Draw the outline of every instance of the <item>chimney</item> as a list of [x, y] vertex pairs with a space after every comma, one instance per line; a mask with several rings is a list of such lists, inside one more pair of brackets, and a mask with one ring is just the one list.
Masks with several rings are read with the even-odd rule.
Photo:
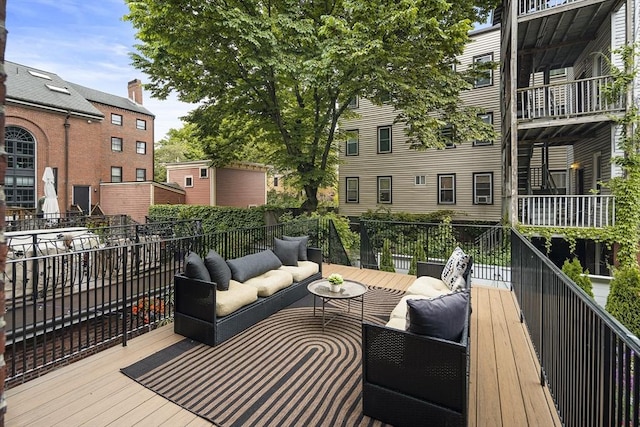
[[138, 78], [128, 82], [128, 95], [129, 99], [136, 103], [141, 105], [143, 104], [142, 93], [142, 83]]

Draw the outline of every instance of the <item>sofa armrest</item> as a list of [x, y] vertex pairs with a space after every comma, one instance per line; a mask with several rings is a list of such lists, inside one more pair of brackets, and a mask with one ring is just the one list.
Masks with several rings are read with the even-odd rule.
[[216, 320], [216, 283], [203, 281], [201, 280], [188, 278], [181, 274], [175, 274], [174, 281], [175, 312], [187, 315], [194, 318], [213, 324]]
[[463, 337], [462, 343], [455, 342], [414, 334], [409, 332], [363, 322], [362, 328], [363, 364], [363, 384], [371, 384], [460, 413], [466, 413], [468, 402], [468, 340]]
[[307, 254], [308, 260], [317, 263], [319, 266], [319, 272], [322, 273], [322, 267], [323, 261], [322, 250], [319, 248], [308, 247], [307, 250]]
[[426, 276], [440, 278], [443, 270], [446, 264], [444, 263], [425, 261], [417, 261], [417, 277]]

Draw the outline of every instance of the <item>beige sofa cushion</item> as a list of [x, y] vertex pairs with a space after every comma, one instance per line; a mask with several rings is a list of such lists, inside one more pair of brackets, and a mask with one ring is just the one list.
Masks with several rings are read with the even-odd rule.
[[258, 297], [257, 289], [255, 287], [240, 283], [234, 280], [230, 280], [229, 285], [229, 290], [225, 291], [220, 291], [216, 290], [216, 315], [220, 317], [230, 314], [242, 307], [257, 301]]
[[453, 292], [451, 290], [441, 279], [428, 276], [422, 276], [417, 278], [407, 290], [407, 294], [420, 295], [431, 297], [435, 297]]
[[267, 297], [284, 288], [290, 286], [293, 282], [293, 277], [291, 273], [279, 269], [277, 270], [271, 270], [243, 282], [243, 284], [251, 286], [257, 289], [259, 297]]
[[278, 269], [283, 270], [288, 272], [292, 274], [294, 282], [299, 282], [305, 279], [318, 272], [319, 272], [319, 265], [312, 261], [299, 261], [297, 266], [286, 266], [284, 265]]
[[397, 317], [392, 317], [387, 323], [385, 326], [391, 328], [399, 329], [400, 330], [406, 330], [406, 319], [396, 318]]
[[431, 298], [423, 295], [422, 295], [404, 295], [392, 311], [390, 317], [391, 318], [401, 318], [405, 320], [407, 311], [407, 299], [426, 299]]

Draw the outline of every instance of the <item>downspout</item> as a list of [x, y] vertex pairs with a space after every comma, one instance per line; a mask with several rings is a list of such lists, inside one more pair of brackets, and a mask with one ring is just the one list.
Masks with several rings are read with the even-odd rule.
[[69, 131], [70, 125], [69, 120], [70, 116], [69, 112], [66, 116], [64, 126], [64, 135], [65, 153], [64, 164], [65, 170], [64, 174], [65, 178], [64, 191], [65, 195], [64, 198], [65, 204], [64, 211], [66, 215], [67, 209], [70, 206], [68, 198], [69, 192], [68, 186], [69, 180]]

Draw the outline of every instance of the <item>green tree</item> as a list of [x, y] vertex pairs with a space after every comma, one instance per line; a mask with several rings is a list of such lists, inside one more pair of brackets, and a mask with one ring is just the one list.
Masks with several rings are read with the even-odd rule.
[[195, 160], [203, 160], [208, 159], [199, 140], [195, 125], [187, 123], [180, 129], [170, 129], [165, 138], [157, 142], [154, 151], [154, 180], [158, 182], [166, 182], [166, 164], [168, 163]]
[[579, 260], [575, 256], [572, 260], [566, 259], [562, 267], [562, 271], [591, 297], [594, 298], [592, 282], [588, 275], [590, 270], [584, 270]]
[[388, 272], [395, 272], [395, 268], [391, 248], [391, 244], [389, 239], [384, 239], [383, 244], [380, 263], [380, 270]]
[[409, 275], [417, 275], [417, 262], [426, 260], [426, 254], [424, 248], [424, 243], [422, 239], [418, 239], [415, 245], [414, 252], [410, 265], [410, 268], [408, 272]]
[[365, 97], [379, 104], [384, 102], [393, 105], [400, 112], [396, 119], [405, 124], [411, 147], [418, 149], [443, 145], [438, 133], [448, 125], [454, 125], [456, 141], [492, 138], [493, 130], [477, 117], [478, 109], [462, 106], [458, 93], [470, 87], [477, 70], [455, 72], [456, 57], [463, 52], [473, 22], [480, 21], [500, 2], [493, 0], [460, 1], [410, 0], [397, 2], [349, 0], [325, 2], [281, 0], [267, 2], [194, 0], [188, 2], [145, 0], [126, 0], [130, 11], [125, 17], [137, 31], [137, 52], [132, 55], [134, 66], [147, 74], [152, 81], [145, 86], [157, 98], [164, 99], [174, 90], [182, 100], [200, 104], [186, 119], [198, 125], [205, 151], [216, 167], [241, 158], [245, 145], [256, 147], [278, 171], [295, 170], [296, 184], [305, 194], [304, 208], [312, 212], [318, 206], [317, 188], [333, 185], [336, 177], [337, 149], [345, 133], [338, 129], [339, 120], [355, 116], [348, 103], [356, 97]]

